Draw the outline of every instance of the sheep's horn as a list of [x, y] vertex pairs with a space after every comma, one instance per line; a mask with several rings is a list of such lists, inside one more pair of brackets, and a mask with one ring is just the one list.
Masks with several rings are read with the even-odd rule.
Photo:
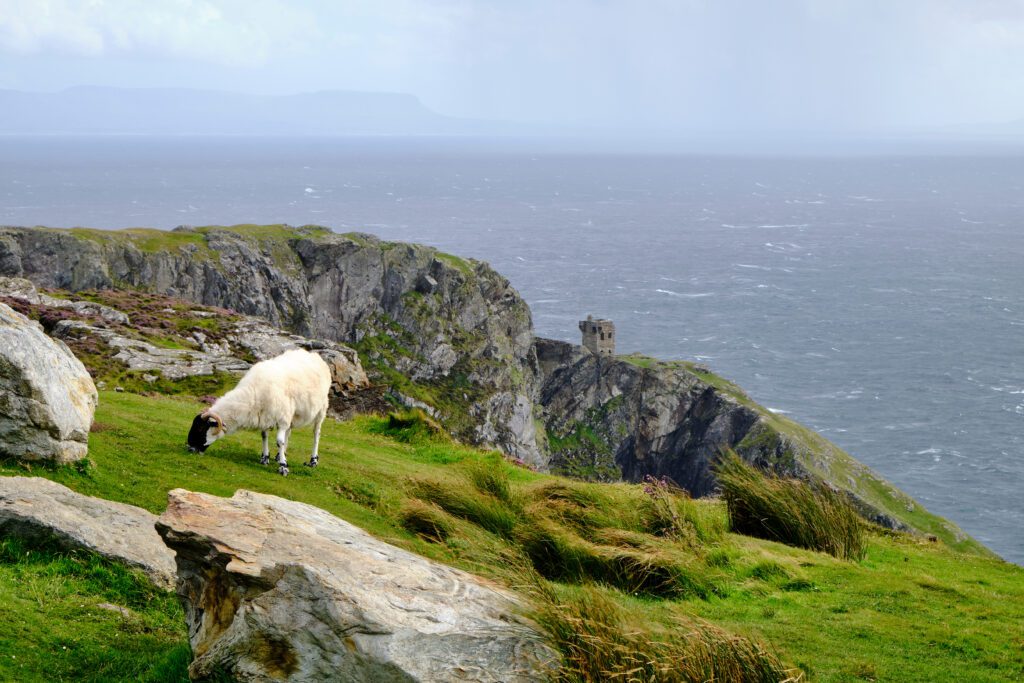
[[213, 413], [209, 411], [204, 411], [201, 415], [201, 417], [213, 419], [219, 429], [223, 430], [224, 426], [222, 421], [220, 417]]

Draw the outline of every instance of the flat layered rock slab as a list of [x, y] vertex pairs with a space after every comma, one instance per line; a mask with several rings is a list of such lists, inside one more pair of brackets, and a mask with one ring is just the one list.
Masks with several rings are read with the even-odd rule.
[[162, 541], [155, 528], [156, 516], [146, 510], [125, 504], [82, 495], [58, 483], [39, 477], [0, 477], [0, 537], [17, 537], [31, 540], [54, 541], [66, 549], [85, 549], [142, 570], [158, 586], [170, 591], [175, 585], [175, 567], [174, 554]]
[[195, 679], [224, 670], [240, 681], [351, 681], [381, 683], [392, 681], [459, 681], [515, 683], [542, 680], [558, 660], [514, 596], [470, 574], [423, 558], [378, 540], [358, 528], [314, 506], [242, 490], [229, 499], [178, 489], [170, 492], [168, 508], [156, 525], [165, 542], [177, 552], [178, 592], [183, 599], [194, 658], [189, 674]]

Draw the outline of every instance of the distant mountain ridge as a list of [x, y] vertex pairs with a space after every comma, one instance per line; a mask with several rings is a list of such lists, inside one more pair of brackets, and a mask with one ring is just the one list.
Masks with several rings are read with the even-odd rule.
[[115, 134], [162, 135], [445, 135], [471, 134], [493, 130], [493, 124], [444, 116], [428, 109], [412, 94], [331, 90], [291, 95], [260, 95], [182, 88], [156, 88], [134, 89], [92, 86], [78, 86], [51, 94], [0, 89], [0, 135], [51, 134], [98, 135]]

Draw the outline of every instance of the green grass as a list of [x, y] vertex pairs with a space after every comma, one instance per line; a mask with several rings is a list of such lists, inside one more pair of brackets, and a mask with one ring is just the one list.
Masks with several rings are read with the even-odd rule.
[[186, 639], [184, 616], [175, 595], [152, 588], [143, 575], [89, 553], [64, 552], [51, 548], [27, 545], [15, 539], [1, 539], [0, 544], [0, 602], [3, 606], [3, 616], [0, 620], [0, 681], [108, 681], [112, 680], [161, 682], [188, 681], [187, 666], [191, 658]]
[[278, 241], [285, 241], [302, 237], [309, 238], [321, 237], [333, 233], [329, 228], [321, 226], [311, 225], [296, 227], [280, 224], [261, 225], [257, 224], [239, 224], [230, 226], [207, 226], [196, 228], [196, 232], [203, 234], [216, 230], [231, 232], [261, 241], [269, 240]]
[[143, 252], [151, 252], [177, 250], [190, 245], [198, 250], [194, 253], [201, 258], [207, 257], [210, 252], [206, 244], [206, 236], [199, 231], [170, 231], [147, 228], [132, 228], [121, 230], [108, 230], [84, 228], [74, 228], [67, 230], [58, 230], [62, 232], [66, 232], [77, 238], [102, 244], [111, 243], [131, 243]]
[[[860, 563], [796, 560], [803, 580], [777, 579], [770, 582], [754, 581], [729, 599], [703, 604], [698, 614], [725, 628], [740, 629], [756, 623], [758, 632], [783, 645], [789, 661], [806, 672], [810, 681], [901, 681], [910, 682], [959, 681], [986, 682], [1024, 680], [1024, 601], [1024, 570], [972, 554], [957, 555], [939, 544], [923, 545], [905, 538], [870, 538], [865, 557]], [[751, 543], [744, 552], [760, 550]]]
[[106, 230], [86, 228], [58, 229], [45, 229], [68, 233], [78, 239], [101, 244], [130, 244], [143, 252], [150, 253], [178, 251], [186, 247], [191, 250], [192, 258], [200, 261], [215, 262], [215, 252], [209, 247], [208, 236], [213, 231], [231, 232], [245, 239], [272, 258], [278, 267], [296, 269], [298, 257], [288, 244], [290, 240], [305, 238], [319, 238], [333, 233], [329, 228], [312, 225], [297, 227], [280, 224], [265, 225], [249, 224], [240, 224], [229, 226], [205, 226], [173, 231], [145, 228], [133, 228], [118, 230]]
[[[902, 535], [868, 532], [863, 560], [853, 561], [725, 531], [726, 510], [723, 501], [692, 501], [661, 485], [592, 484], [539, 474], [507, 464], [499, 455], [460, 446], [408, 414], [393, 420], [368, 417], [325, 425], [318, 469], [295, 467], [287, 479], [258, 464], [260, 435], [242, 432], [219, 442], [203, 455], [188, 454], [184, 441], [191, 419], [203, 406], [188, 399], [102, 392], [87, 467], [47, 468], [0, 463], [0, 475], [40, 475], [82, 492], [163, 511], [168, 490], [177, 486], [228, 497], [241, 487], [315, 504], [398, 546], [501, 582], [531, 598], [535, 617], [550, 630], [567, 659], [561, 680], [685, 680], [713, 674], [726, 681], [742, 670], [746, 680], [771, 680], [803, 670], [811, 681], [1004, 681], [1024, 678], [1024, 569], [993, 559]], [[118, 580], [94, 581], [66, 568], [58, 554], [43, 555], [22, 564], [17, 550], [1, 564], [0, 680], [177, 680], [187, 664], [187, 645], [177, 606], [165, 593], [139, 599]], [[94, 615], [88, 606], [107, 601], [138, 612], [141, 633], [125, 634], [116, 613]], [[294, 433], [289, 458], [296, 465], [308, 456], [310, 433], [303, 429]], [[60, 661], [63, 646], [73, 644], [80, 657]]]
[[455, 255], [439, 251], [435, 251], [434, 256], [446, 264], [454, 268], [468, 278], [473, 275], [473, 265], [467, 260]]

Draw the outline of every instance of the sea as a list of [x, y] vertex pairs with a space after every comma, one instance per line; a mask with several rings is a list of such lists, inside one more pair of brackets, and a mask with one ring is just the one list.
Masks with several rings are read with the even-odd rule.
[[577, 321], [590, 314], [615, 320], [619, 351], [698, 360], [742, 386], [755, 400], [820, 432], [938, 514], [945, 516], [1009, 561], [1024, 565], [1024, 152], [1000, 149], [883, 151], [832, 155], [704, 154], [664, 151], [600, 151], [543, 140], [408, 138], [323, 139], [110, 137], [106, 138], [0, 138], [0, 224], [109, 228], [252, 223], [315, 224], [425, 244], [488, 262], [506, 276], [530, 305], [538, 335], [578, 342]]

